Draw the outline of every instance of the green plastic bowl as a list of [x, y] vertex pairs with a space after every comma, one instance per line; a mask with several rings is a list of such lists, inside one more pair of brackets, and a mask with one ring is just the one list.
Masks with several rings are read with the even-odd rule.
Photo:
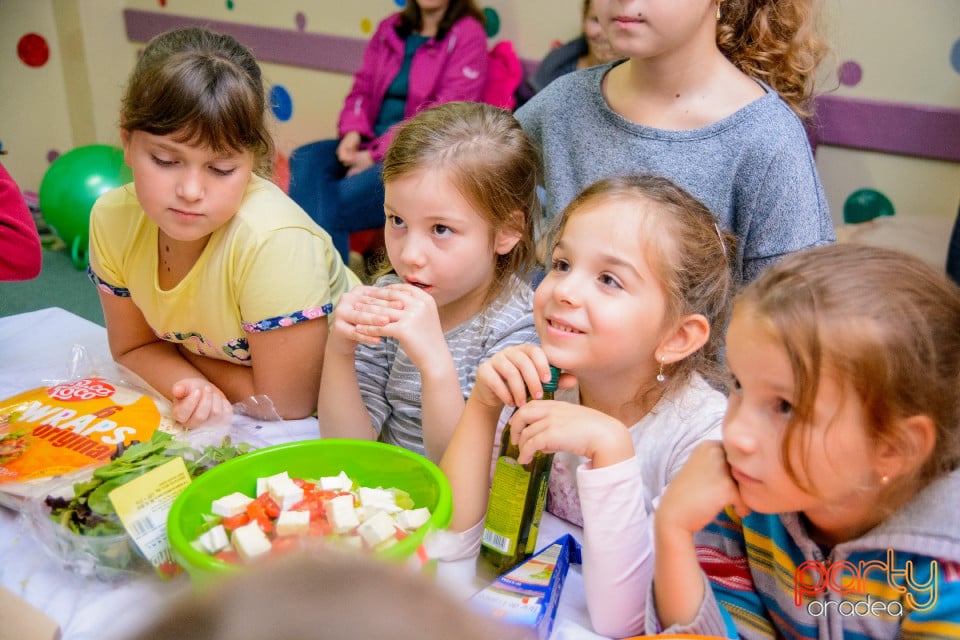
[[191, 544], [203, 524], [203, 515], [210, 515], [212, 501], [236, 491], [254, 496], [257, 478], [287, 471], [291, 477], [314, 479], [338, 474], [341, 470], [362, 486], [401, 489], [409, 493], [416, 506], [429, 508], [432, 516], [427, 523], [408, 537], [376, 554], [388, 560], [403, 561], [413, 556], [429, 532], [448, 528], [452, 515], [452, 495], [449, 483], [439, 468], [425, 457], [397, 446], [377, 442], [345, 439], [322, 439], [296, 442], [272, 446], [257, 450], [228, 461], [208, 471], [193, 481], [174, 501], [168, 516], [167, 531], [174, 559], [188, 572], [195, 584], [208, 582], [216, 577], [242, 570], [239, 566], [225, 562], [195, 549]]

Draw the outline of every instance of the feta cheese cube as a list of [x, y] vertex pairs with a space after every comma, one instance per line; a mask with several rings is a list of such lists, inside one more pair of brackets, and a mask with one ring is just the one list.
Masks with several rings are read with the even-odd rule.
[[401, 528], [409, 531], [417, 529], [424, 525], [431, 517], [430, 511], [425, 507], [404, 511], [396, 515], [396, 524]]
[[373, 489], [373, 488], [360, 487], [358, 490], [358, 495], [361, 505], [368, 507], [373, 507], [383, 511], [394, 513], [404, 510], [396, 505], [394, 494], [388, 490], [380, 488]]
[[376, 507], [366, 506], [361, 505], [354, 508], [360, 522], [363, 522], [377, 514], [381, 512], [382, 510]]
[[231, 517], [244, 512], [253, 499], [240, 492], [235, 492], [226, 496], [217, 499], [213, 501], [211, 508], [213, 514], [223, 517]]
[[258, 478], [257, 483], [256, 496], [258, 497], [269, 490], [269, 483], [271, 480], [284, 478], [289, 479], [289, 474], [285, 471], [271, 476]]
[[217, 525], [200, 536], [198, 541], [204, 551], [210, 554], [214, 554], [226, 548], [229, 544], [229, 540], [226, 531], [222, 525]]
[[338, 476], [333, 476], [321, 477], [319, 481], [320, 488], [324, 490], [335, 491], [347, 491], [351, 490], [353, 484], [350, 478], [342, 470]]
[[267, 489], [270, 496], [276, 504], [280, 507], [281, 511], [286, 511], [299, 502], [303, 500], [304, 490], [288, 477], [284, 478], [269, 478], [267, 484]]
[[309, 533], [310, 523], [310, 513], [307, 511], [283, 511], [278, 518], [276, 522], [276, 532], [278, 536], [297, 535], [305, 535]]
[[246, 561], [269, 552], [272, 548], [269, 540], [255, 521], [234, 530], [232, 537], [232, 543], [236, 550], [244, 561]]
[[324, 506], [327, 519], [334, 528], [335, 532], [340, 534], [350, 532], [361, 523], [354, 509], [353, 499], [353, 495], [341, 495], [326, 501]]
[[391, 537], [395, 536], [396, 530], [395, 524], [393, 519], [387, 512], [381, 512], [359, 525], [357, 532], [370, 547], [375, 546]]

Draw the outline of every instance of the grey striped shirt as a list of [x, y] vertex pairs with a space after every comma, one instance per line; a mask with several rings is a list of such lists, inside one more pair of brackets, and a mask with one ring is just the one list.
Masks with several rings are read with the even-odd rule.
[[[421, 375], [395, 339], [386, 338], [376, 345], [358, 345], [355, 354], [355, 363], [359, 387], [372, 423], [380, 435], [378, 439], [423, 454]], [[499, 298], [472, 318], [446, 333], [445, 337], [456, 367], [464, 399], [468, 396], [474, 384], [478, 366], [490, 356], [508, 346], [539, 342], [534, 326], [532, 311], [532, 289], [524, 282], [514, 279]], [[381, 286], [400, 281], [394, 275], [379, 279], [376, 285]]]

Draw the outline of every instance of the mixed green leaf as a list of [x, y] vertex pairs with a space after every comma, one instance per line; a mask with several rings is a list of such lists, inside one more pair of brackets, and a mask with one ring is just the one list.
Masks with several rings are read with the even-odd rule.
[[109, 492], [178, 456], [183, 458], [189, 475], [194, 478], [216, 465], [243, 454], [252, 448], [246, 443], [232, 444], [228, 436], [219, 444], [195, 448], [185, 441], [176, 440], [168, 433], [156, 431], [150, 440], [145, 442], [136, 442], [126, 447], [119, 445], [117, 453], [110, 463], [96, 469], [90, 479], [74, 484], [74, 497], [69, 499], [49, 495], [44, 502], [50, 509], [50, 517], [64, 527], [76, 533], [87, 536], [108, 536], [123, 533], [123, 528], [109, 498]]

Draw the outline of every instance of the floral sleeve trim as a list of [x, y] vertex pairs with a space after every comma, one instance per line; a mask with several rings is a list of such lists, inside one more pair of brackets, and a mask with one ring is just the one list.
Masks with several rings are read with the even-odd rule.
[[121, 297], [130, 297], [130, 293], [129, 289], [112, 285], [104, 281], [98, 276], [94, 272], [88, 264], [87, 271], [89, 279], [96, 285], [98, 289], [106, 293]]
[[313, 307], [287, 315], [269, 318], [253, 323], [242, 323], [242, 327], [245, 332], [250, 333], [260, 332], [293, 325], [304, 321], [322, 317], [330, 314], [333, 310], [333, 304], [329, 303], [318, 307]]

